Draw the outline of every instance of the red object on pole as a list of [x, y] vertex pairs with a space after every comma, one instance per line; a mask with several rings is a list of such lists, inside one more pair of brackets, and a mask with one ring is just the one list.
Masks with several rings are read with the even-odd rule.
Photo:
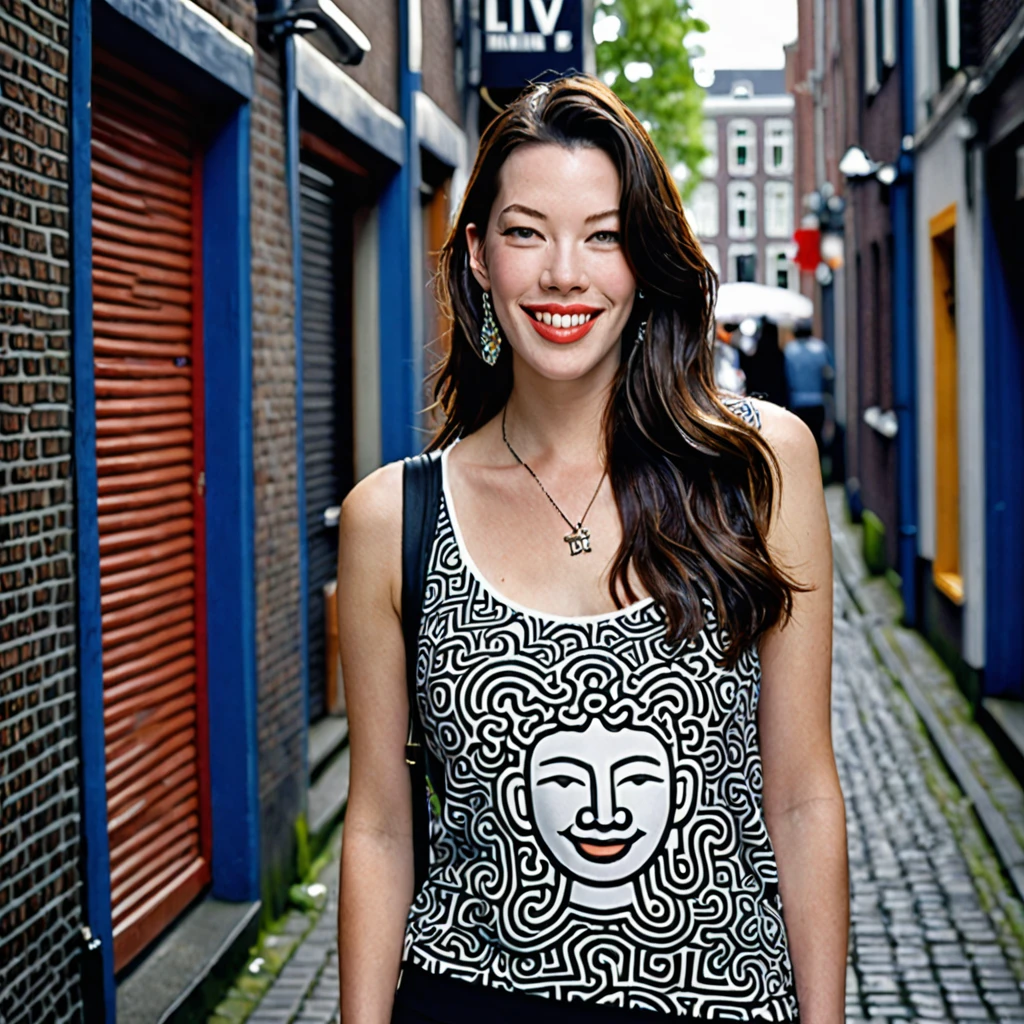
[[819, 228], [803, 228], [795, 231], [793, 237], [798, 246], [798, 250], [794, 258], [794, 263], [802, 270], [808, 272], [814, 272], [821, 261], [821, 233]]

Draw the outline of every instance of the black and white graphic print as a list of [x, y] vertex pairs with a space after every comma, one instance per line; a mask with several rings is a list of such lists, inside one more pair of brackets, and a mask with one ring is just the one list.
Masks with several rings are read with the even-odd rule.
[[709, 602], [702, 633], [677, 649], [666, 643], [663, 609], [650, 599], [609, 614], [574, 619], [534, 612], [501, 597], [478, 572], [461, 540], [446, 483], [427, 580], [418, 663], [418, 697], [428, 742], [445, 768], [445, 803], [433, 826], [430, 874], [413, 903], [406, 932], [406, 958], [422, 968], [504, 989], [707, 1019], [796, 1020], [797, 1006], [773, 852], [762, 814], [756, 714], [761, 669], [753, 647], [730, 672], [720, 667], [723, 642]]

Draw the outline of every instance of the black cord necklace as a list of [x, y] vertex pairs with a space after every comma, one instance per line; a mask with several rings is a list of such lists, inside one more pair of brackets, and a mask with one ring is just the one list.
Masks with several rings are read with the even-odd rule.
[[518, 463], [524, 467], [534, 479], [551, 504], [570, 528], [570, 533], [563, 538], [569, 546], [571, 556], [591, 552], [590, 529], [583, 526], [583, 521], [590, 510], [602, 486], [607, 470], [603, 473], [594, 494], [579, 521], [575, 524], [566, 516], [547, 490], [535, 472], [516, 452], [508, 440], [506, 432], [507, 401], [503, 409], [502, 424], [502, 437], [508, 449]]

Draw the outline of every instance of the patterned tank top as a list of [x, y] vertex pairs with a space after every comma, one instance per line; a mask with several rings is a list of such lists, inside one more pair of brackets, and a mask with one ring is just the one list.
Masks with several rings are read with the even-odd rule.
[[[651, 597], [613, 612], [572, 618], [528, 609], [500, 595], [478, 571], [462, 540], [447, 480], [448, 448], [442, 455], [443, 487], [436, 535], [429, 559], [418, 652], [417, 697], [428, 745], [444, 767], [444, 806], [432, 815], [430, 870], [411, 907], [405, 934], [404, 958], [421, 969], [508, 991], [704, 1019], [795, 1021], [798, 1010], [773, 850], [762, 813], [762, 779], [756, 716], [761, 674], [757, 649], [751, 645], [731, 671], [718, 666], [723, 641], [709, 601], [701, 633], [680, 647], [666, 643], [664, 610]], [[753, 404], [741, 401], [732, 408], [759, 426]]]

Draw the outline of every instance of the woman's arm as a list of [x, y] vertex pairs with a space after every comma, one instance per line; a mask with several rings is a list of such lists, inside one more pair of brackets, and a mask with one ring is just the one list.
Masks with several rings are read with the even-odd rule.
[[404, 645], [400, 621], [401, 575], [402, 464], [385, 466], [357, 485], [342, 504], [338, 577], [338, 606], [341, 660], [350, 730], [351, 782], [343, 835], [339, 911], [339, 959], [342, 1019], [348, 1024], [386, 1024], [390, 1021], [402, 950], [404, 929], [413, 893], [413, 860], [409, 770], [404, 757], [408, 723]]
[[762, 685], [759, 706], [759, 726], [764, 782], [764, 813], [778, 864], [781, 893], [803, 1024], [842, 1024], [845, 1013], [845, 984], [849, 914], [848, 866], [845, 810], [831, 741], [831, 675], [833, 616], [832, 549], [816, 443], [810, 430], [796, 416], [773, 404], [758, 401], [764, 435], [779, 457], [781, 481], [768, 542], [773, 558], [799, 582], [815, 589], [794, 595], [793, 616], [784, 627], [771, 630], [761, 640]]

